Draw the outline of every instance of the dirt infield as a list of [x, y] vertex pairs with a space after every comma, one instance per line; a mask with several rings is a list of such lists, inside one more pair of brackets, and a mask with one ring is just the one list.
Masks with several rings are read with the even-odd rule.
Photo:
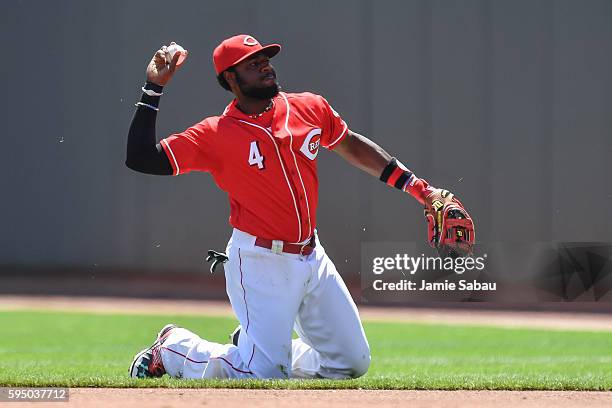
[[[349, 406], [353, 408], [374, 407], [378, 408], [407, 406], [412, 407], [492, 407], [496, 408], [517, 407], [559, 408], [568, 407], [612, 407], [612, 392], [536, 391], [425, 391], [331, 390], [163, 389], [95, 389], [75, 388], [70, 390], [70, 401], [66, 403], [10, 403], [11, 407], [33, 406], [38, 407], [140, 407], [157, 408], [218, 407], [228, 408], [239, 407], [315, 407], [336, 408]], [[536, 312], [483, 311], [441, 309], [377, 308], [359, 307], [363, 320], [411, 322], [508, 327], [526, 327], [565, 330], [612, 330], [612, 316], [599, 314]], [[224, 316], [233, 315], [228, 302], [90, 298], [0, 296], [0, 310], [31, 310], [84, 311], [94, 313], [179, 314]]]
[[70, 401], [66, 403], [37, 403], [29, 405], [22, 403], [10, 403], [11, 407], [33, 406], [38, 407], [79, 407], [86, 408], [127, 407], [169, 408], [208, 407], [238, 408], [251, 407], [291, 407], [328, 408], [333, 407], [372, 408], [400, 407], [404, 406], [413, 408], [428, 407], [470, 407], [479, 408], [484, 407], [507, 408], [521, 407], [546, 408], [585, 407], [612, 407], [612, 392], [559, 392], [533, 391], [527, 392], [505, 391], [377, 391], [355, 390], [320, 391], [312, 390], [244, 390], [218, 389], [70, 389]]

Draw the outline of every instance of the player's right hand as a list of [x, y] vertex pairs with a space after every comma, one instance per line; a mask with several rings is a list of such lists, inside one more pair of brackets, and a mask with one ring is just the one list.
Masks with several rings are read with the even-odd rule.
[[[186, 59], [188, 53], [185, 49], [185, 51], [176, 52], [170, 63], [167, 62], [166, 55], [167, 46], [165, 45], [158, 50], [157, 50], [149, 64], [146, 71], [147, 81], [152, 82], [161, 86], [165, 86], [172, 77], [177, 68], [177, 63], [182, 52]], [[174, 42], [170, 43], [174, 45]]]

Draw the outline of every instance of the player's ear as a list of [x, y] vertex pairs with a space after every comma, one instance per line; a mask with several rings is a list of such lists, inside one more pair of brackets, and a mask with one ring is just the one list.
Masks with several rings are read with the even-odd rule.
[[234, 85], [236, 85], [236, 76], [235, 72], [229, 71], [231, 70], [227, 70], [223, 72], [224, 79], [226, 80], [226, 81], [230, 86], [231, 87]]

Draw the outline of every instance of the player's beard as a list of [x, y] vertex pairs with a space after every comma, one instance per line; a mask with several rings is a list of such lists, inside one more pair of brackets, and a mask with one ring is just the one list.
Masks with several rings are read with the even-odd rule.
[[249, 86], [244, 82], [238, 73], [236, 73], [236, 81], [239, 88], [242, 93], [246, 96], [256, 99], [265, 100], [270, 99], [274, 97], [279, 93], [280, 89], [280, 85], [275, 80], [274, 84], [266, 87]]

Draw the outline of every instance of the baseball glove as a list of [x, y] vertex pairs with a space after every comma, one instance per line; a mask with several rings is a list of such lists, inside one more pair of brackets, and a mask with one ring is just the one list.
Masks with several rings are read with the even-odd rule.
[[441, 189], [435, 189], [425, 198], [425, 207], [424, 212], [428, 225], [428, 241], [430, 245], [436, 249], [441, 257], [453, 257], [451, 258], [464, 257], [473, 254], [473, 247], [475, 243], [475, 231], [472, 219], [459, 200], [451, 193], [447, 190]]

